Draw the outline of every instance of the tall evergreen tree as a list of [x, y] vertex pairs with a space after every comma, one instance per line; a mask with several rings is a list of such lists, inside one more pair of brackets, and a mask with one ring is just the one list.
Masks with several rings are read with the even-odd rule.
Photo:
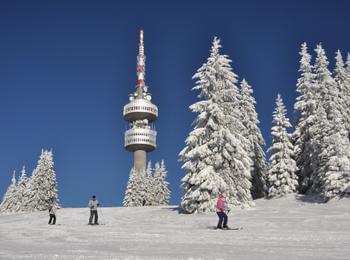
[[[313, 170], [311, 177], [312, 184], [310, 192], [321, 194], [335, 194], [336, 192], [329, 193], [325, 191], [325, 186], [328, 190], [332, 189], [324, 184], [333, 179], [333, 184], [336, 173], [330, 173], [329, 166], [334, 170], [338, 169], [342, 171], [348, 167], [347, 162], [345, 159], [343, 151], [350, 150], [348, 131], [346, 125], [346, 116], [343, 112], [344, 108], [344, 100], [342, 96], [344, 88], [339, 86], [332, 77], [328, 67], [329, 62], [320, 43], [315, 50], [317, 54], [315, 65], [316, 81], [319, 88], [319, 105], [315, 127], [310, 127], [310, 131], [314, 137], [314, 147], [317, 152], [311, 157]], [[342, 66], [341, 62], [338, 57], [336, 68], [338, 76]], [[334, 140], [337, 140], [339, 147], [335, 148]], [[336, 156], [344, 158], [342, 160], [335, 160]], [[337, 177], [338, 181], [346, 176], [339, 174], [343, 177]], [[333, 165], [336, 161], [338, 165]], [[338, 81], [340, 77], [336, 77]], [[341, 153], [338, 156], [337, 152]], [[329, 171], [329, 174], [324, 173]]]
[[297, 169], [296, 163], [294, 159], [294, 148], [287, 130], [291, 125], [286, 115], [286, 110], [280, 95], [278, 95], [276, 101], [276, 107], [273, 116], [273, 121], [274, 125], [271, 130], [272, 140], [272, 146], [268, 150], [271, 154], [270, 161], [270, 165], [268, 173], [268, 182], [269, 186], [268, 193], [268, 198], [281, 197], [295, 192], [298, 184], [297, 177], [295, 173]]
[[147, 166], [145, 174], [145, 197], [146, 205], [150, 206], [151, 205], [157, 205], [157, 196], [156, 192], [155, 181], [154, 179], [152, 165], [151, 161], [149, 161], [147, 165]]
[[319, 101], [323, 106], [327, 115], [327, 119], [340, 126], [345, 128], [345, 121], [342, 112], [342, 103], [339, 90], [336, 82], [332, 77], [331, 73], [328, 68], [329, 63], [326, 54], [320, 43], [315, 50], [317, 54], [315, 65], [316, 81], [320, 95], [320, 99]]
[[[347, 54], [347, 59], [346, 64], [345, 71], [347, 79], [350, 81], [350, 53]], [[350, 84], [350, 82], [347, 83]]]
[[37, 211], [46, 210], [53, 204], [58, 202], [57, 185], [56, 176], [54, 168], [53, 154], [52, 151], [42, 150], [41, 154], [36, 167], [33, 172], [32, 176], [28, 184], [28, 199], [25, 204], [24, 208], [29, 211]]
[[25, 211], [24, 204], [25, 206], [25, 203], [28, 199], [28, 178], [27, 178], [25, 166], [22, 167], [22, 168], [20, 177], [18, 181], [17, 188], [17, 194], [16, 192], [17, 197], [16, 201], [17, 203], [15, 209], [17, 211]]
[[[346, 77], [345, 83], [345, 87], [347, 94], [348, 103], [348, 108], [350, 111], [350, 53], [348, 53], [347, 56], [346, 64], [345, 69], [345, 79]], [[350, 138], [350, 125], [348, 129], [349, 135], [349, 140]], [[347, 115], [350, 116], [350, 114]]]
[[350, 88], [349, 86], [350, 82], [350, 52], [349, 54], [348, 52], [347, 57], [345, 68], [345, 72], [347, 81], [347, 88]]
[[168, 205], [170, 197], [170, 191], [168, 187], [169, 183], [166, 181], [167, 175], [167, 170], [164, 161], [163, 159], [159, 165], [158, 161], [155, 165], [154, 176], [154, 186], [156, 197], [156, 205]]
[[298, 94], [294, 107], [297, 116], [296, 125], [292, 137], [295, 148], [295, 157], [298, 169], [297, 173], [299, 180], [299, 189], [301, 193], [305, 193], [310, 188], [311, 184], [310, 176], [312, 175], [311, 157], [314, 156], [315, 151], [313, 145], [313, 137], [310, 133], [309, 129], [315, 124], [317, 116], [318, 92], [318, 86], [315, 81], [315, 77], [311, 63], [311, 56], [308, 52], [307, 43], [302, 43], [300, 54], [301, 55], [299, 72], [301, 73], [300, 77], [297, 82], [297, 90]]
[[14, 170], [13, 175], [11, 181], [11, 183], [6, 192], [0, 205], [0, 212], [14, 212], [17, 202], [17, 194], [16, 179], [15, 172]]
[[348, 76], [341, 53], [339, 49], [336, 53], [336, 58], [335, 56], [336, 63], [334, 71], [334, 79], [338, 88], [339, 96], [339, 101], [341, 109], [340, 111], [343, 118], [343, 121], [345, 125], [345, 129], [346, 129], [348, 133], [350, 130], [350, 73]]
[[318, 136], [318, 143], [315, 144], [320, 151], [318, 155], [318, 166], [314, 173], [312, 191], [321, 195], [324, 199], [326, 201], [335, 197], [340, 197], [350, 192], [350, 142], [348, 138], [346, 138], [342, 132], [347, 130], [336, 131], [337, 125], [334, 125], [331, 121], [327, 120], [327, 115], [323, 107], [320, 107], [319, 111], [320, 125]]
[[184, 193], [181, 203], [182, 208], [188, 213], [214, 211], [215, 199], [220, 189], [227, 190], [229, 204], [246, 206], [252, 205], [250, 192], [251, 184], [250, 166], [251, 161], [245, 148], [249, 146], [249, 142], [242, 134], [244, 127], [241, 121], [239, 106], [239, 91], [236, 85], [237, 77], [232, 71], [228, 57], [219, 53], [221, 47], [219, 39], [214, 38], [209, 58], [192, 78], [197, 80], [194, 90], [200, 90], [199, 101], [190, 106], [190, 110], [199, 114], [194, 122], [195, 126], [186, 139], [186, 146], [180, 153], [180, 159], [184, 162], [183, 167], [187, 173], [181, 180]]
[[256, 101], [252, 94], [254, 93], [251, 87], [244, 78], [241, 83], [241, 97], [240, 108], [242, 112], [242, 121], [246, 131], [244, 134], [249, 141], [249, 145], [248, 149], [249, 155], [253, 164], [251, 168], [252, 183], [252, 187], [251, 192], [254, 199], [259, 198], [265, 196], [267, 191], [266, 180], [266, 163], [265, 154], [263, 148], [265, 142], [258, 125], [260, 123], [258, 119], [258, 115], [255, 108]]
[[144, 179], [141, 173], [132, 168], [130, 172], [129, 179], [123, 202], [124, 207], [138, 207], [143, 205], [143, 202], [145, 198], [146, 193], [145, 195], [143, 192], [142, 186], [144, 185]]

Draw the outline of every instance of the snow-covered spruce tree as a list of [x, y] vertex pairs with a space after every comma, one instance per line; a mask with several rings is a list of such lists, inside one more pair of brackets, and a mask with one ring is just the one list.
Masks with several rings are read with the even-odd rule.
[[265, 142], [258, 125], [260, 123], [258, 119], [258, 115], [255, 108], [256, 103], [255, 99], [252, 95], [253, 91], [251, 87], [244, 78], [241, 83], [241, 96], [240, 109], [242, 112], [242, 121], [246, 131], [244, 134], [249, 141], [250, 146], [248, 150], [251, 160], [253, 164], [251, 168], [252, 184], [251, 192], [254, 199], [258, 198], [265, 197], [267, 191], [266, 180], [266, 163], [265, 154], [263, 148]]
[[[346, 116], [343, 112], [344, 108], [341, 90], [339, 89], [336, 81], [332, 77], [328, 67], [329, 62], [321, 45], [319, 44], [315, 50], [317, 54], [315, 65], [316, 83], [318, 84], [320, 97], [317, 118], [315, 126], [309, 129], [314, 138], [313, 146], [318, 148], [314, 150], [318, 152], [311, 155], [311, 161], [313, 169], [311, 177], [312, 185], [310, 192], [321, 194], [324, 194], [324, 187], [326, 180], [324, 170], [327, 170], [327, 165], [335, 160], [331, 160], [331, 156], [339, 156], [333, 152], [340, 151], [350, 150], [348, 131], [346, 125]], [[338, 143], [344, 147], [339, 147], [331, 153], [329, 149], [333, 146], [332, 143], [337, 137]], [[338, 160], [337, 163], [343, 162], [345, 164], [336, 166], [341, 170], [347, 168], [347, 160]]]
[[335, 56], [336, 63], [334, 73], [334, 79], [337, 85], [339, 93], [340, 105], [342, 107], [341, 112], [345, 126], [345, 128], [349, 133], [350, 129], [350, 75], [347, 74], [341, 52], [339, 49], [336, 53], [336, 58]]
[[[347, 58], [345, 69], [345, 78], [346, 76], [345, 84], [345, 88], [348, 95], [347, 97], [349, 100], [349, 105], [348, 109], [350, 110], [350, 53], [348, 53]], [[349, 140], [350, 138], [350, 125], [348, 129], [349, 135]], [[350, 111], [349, 114], [347, 115], [350, 115]]]
[[[347, 56], [346, 64], [345, 69], [345, 87], [347, 95], [346, 97], [348, 100], [348, 110], [350, 110], [350, 53], [348, 53]], [[348, 129], [349, 135], [349, 140], [350, 138], [350, 125]], [[350, 111], [348, 115], [349, 117], [350, 115]]]
[[132, 168], [130, 172], [129, 179], [126, 191], [125, 190], [125, 195], [124, 199], [123, 204], [126, 207], [135, 207], [142, 206], [144, 201], [145, 195], [143, 192], [142, 186], [144, 186], [144, 179], [146, 179], [142, 176], [144, 172], [141, 173]]
[[[337, 133], [327, 139], [326, 141], [329, 145], [328, 150], [332, 147], [334, 148], [332, 156], [331, 155], [329, 159], [324, 166], [321, 166], [318, 176], [322, 184], [321, 187], [321, 195], [324, 199], [326, 201], [336, 197], [350, 196], [350, 155], [348, 149], [344, 149], [344, 147], [349, 146], [348, 139], [340, 138], [341, 134]], [[342, 143], [339, 143], [339, 137], [340, 139]]]
[[345, 69], [345, 71], [347, 79], [347, 85], [349, 89], [350, 87], [349, 88], [350, 83], [350, 53], [347, 54], [347, 59]]
[[227, 200], [229, 204], [245, 206], [253, 205], [250, 191], [251, 185], [250, 165], [251, 161], [246, 150], [250, 143], [242, 134], [244, 127], [241, 121], [239, 106], [239, 90], [236, 85], [237, 81], [236, 76], [232, 71], [228, 57], [219, 53], [220, 41], [215, 36], [208, 60], [197, 72], [192, 78], [197, 79], [194, 90], [200, 90], [199, 101], [190, 106], [191, 110], [198, 114], [194, 122], [194, 130], [190, 132], [186, 140], [186, 146], [180, 153], [180, 160], [184, 162], [183, 167], [187, 173], [181, 180], [184, 193], [181, 203], [183, 210], [188, 213], [193, 213], [211, 211], [215, 209], [216, 198], [220, 190], [226, 191], [228, 195]]
[[336, 81], [332, 77], [331, 73], [328, 68], [329, 63], [326, 56], [325, 52], [320, 43], [315, 50], [317, 54], [315, 63], [315, 67], [316, 81], [320, 95], [320, 102], [323, 106], [327, 115], [327, 119], [336, 124], [340, 127], [345, 128], [345, 120], [342, 111], [344, 108], [342, 107], [343, 103], [342, 100], [341, 93], [338, 88]]
[[147, 165], [146, 171], [145, 174], [145, 198], [144, 196], [146, 206], [153, 206], [157, 205], [157, 195], [155, 189], [155, 182], [153, 174], [152, 164], [150, 160]]
[[161, 178], [160, 192], [162, 196], [161, 195], [160, 205], [168, 205], [170, 198], [171, 193], [169, 189], [169, 183], [167, 180], [168, 173], [164, 160], [162, 160], [160, 166], [160, 173], [159, 178]]
[[26, 210], [24, 207], [25, 204], [28, 199], [28, 183], [29, 179], [27, 178], [25, 166], [22, 167], [22, 168], [20, 177], [17, 184], [17, 191], [16, 195], [17, 197], [16, 201], [17, 203], [15, 207], [15, 211], [19, 212], [23, 211], [27, 211]]
[[54, 203], [58, 203], [57, 185], [56, 176], [54, 168], [53, 154], [52, 151], [42, 150], [41, 154], [36, 167], [34, 170], [29, 182], [28, 183], [28, 200], [26, 200], [24, 207], [27, 211], [39, 211], [46, 210]]
[[320, 194], [324, 199], [326, 201], [335, 197], [339, 197], [343, 196], [350, 191], [350, 142], [348, 138], [346, 138], [342, 132], [347, 130], [342, 129], [339, 131], [333, 131], [339, 126], [333, 125], [331, 121], [327, 120], [327, 115], [322, 105], [319, 109], [319, 114], [320, 126], [318, 134], [318, 142], [314, 145], [321, 151], [318, 155], [318, 166], [313, 177], [313, 184], [312, 188], [313, 192]]
[[309, 129], [316, 123], [318, 98], [317, 84], [315, 82], [315, 77], [311, 63], [311, 56], [308, 52], [307, 44], [303, 43], [299, 54], [301, 55], [299, 71], [301, 74], [297, 82], [297, 88], [298, 96], [294, 105], [294, 109], [297, 117], [292, 138], [295, 149], [295, 159], [297, 163], [298, 170], [297, 173], [299, 181], [299, 191], [304, 194], [311, 186], [310, 177], [312, 173], [311, 161], [310, 158], [315, 152], [313, 145], [313, 137], [310, 133]]
[[[347, 53], [347, 57], [346, 62], [345, 71], [347, 79], [350, 80], [350, 53]], [[349, 85], [349, 82], [348, 83]]]
[[295, 173], [297, 169], [296, 163], [293, 158], [294, 154], [294, 148], [292, 142], [291, 144], [290, 136], [287, 132], [287, 128], [292, 127], [286, 115], [286, 110], [280, 95], [278, 94], [276, 101], [276, 107], [273, 116], [273, 121], [274, 125], [271, 130], [272, 140], [272, 146], [267, 150], [271, 152], [270, 163], [268, 173], [268, 198], [280, 197], [296, 192], [298, 183], [296, 174]]
[[154, 171], [153, 174], [154, 180], [153, 185], [154, 183], [154, 188], [153, 190], [156, 195], [154, 198], [155, 198], [155, 205], [159, 205], [160, 197], [159, 191], [160, 183], [158, 179], [158, 175], [159, 177], [161, 173], [160, 170], [160, 163], [158, 162], [156, 162], [154, 167]]
[[154, 186], [156, 197], [156, 205], [168, 205], [170, 197], [170, 191], [168, 187], [169, 183], [166, 181], [167, 173], [166, 167], [163, 159], [159, 165], [158, 161], [155, 165], [154, 174]]
[[17, 203], [17, 192], [16, 179], [15, 172], [14, 170], [13, 175], [11, 181], [11, 183], [6, 192], [0, 205], [0, 212], [13, 212], [15, 211], [15, 207]]

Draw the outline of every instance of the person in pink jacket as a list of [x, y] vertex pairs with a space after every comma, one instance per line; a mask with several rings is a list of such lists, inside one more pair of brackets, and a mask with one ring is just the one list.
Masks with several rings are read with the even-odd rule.
[[228, 224], [228, 217], [226, 213], [227, 212], [229, 211], [228, 207], [226, 205], [225, 197], [225, 193], [220, 193], [217, 202], [216, 208], [216, 212], [219, 218], [218, 224], [217, 225], [217, 229], [228, 229], [227, 222]]

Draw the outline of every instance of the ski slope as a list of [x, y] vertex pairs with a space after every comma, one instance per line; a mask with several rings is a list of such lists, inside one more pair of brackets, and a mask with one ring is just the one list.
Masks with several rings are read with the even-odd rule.
[[236, 209], [229, 214], [229, 226], [234, 227], [243, 227], [243, 230], [233, 231], [212, 230], [217, 221], [216, 214], [187, 215], [178, 213], [175, 207], [110, 208], [102, 208], [101, 223], [106, 225], [94, 226], [88, 226], [89, 209], [85, 208], [63, 208], [58, 211], [56, 226], [47, 225], [48, 217], [46, 212], [25, 213], [5, 215], [0, 215], [0, 259], [187, 259], [318, 259], [350, 259], [350, 199], [344, 199], [323, 204], [305, 201], [308, 197], [299, 196], [273, 200], [256, 200], [256, 207], [244, 210]]

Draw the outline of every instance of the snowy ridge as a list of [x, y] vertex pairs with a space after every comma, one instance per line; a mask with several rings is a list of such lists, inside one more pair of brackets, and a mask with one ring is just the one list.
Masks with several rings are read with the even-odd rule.
[[58, 211], [57, 226], [47, 225], [48, 216], [46, 212], [0, 214], [0, 259], [288, 259], [348, 259], [350, 254], [350, 204], [348, 199], [332, 201], [326, 204], [314, 202], [310, 202], [310, 197], [292, 195], [285, 198], [270, 200], [261, 199], [256, 201], [256, 207], [244, 210], [234, 209], [229, 216], [229, 226], [234, 227], [243, 227], [243, 230], [235, 231], [212, 230], [217, 221], [216, 213], [196, 214], [179, 214], [175, 207], [102, 208], [99, 212], [101, 223], [107, 225], [93, 226], [88, 226], [89, 209], [85, 208], [63, 208]]

